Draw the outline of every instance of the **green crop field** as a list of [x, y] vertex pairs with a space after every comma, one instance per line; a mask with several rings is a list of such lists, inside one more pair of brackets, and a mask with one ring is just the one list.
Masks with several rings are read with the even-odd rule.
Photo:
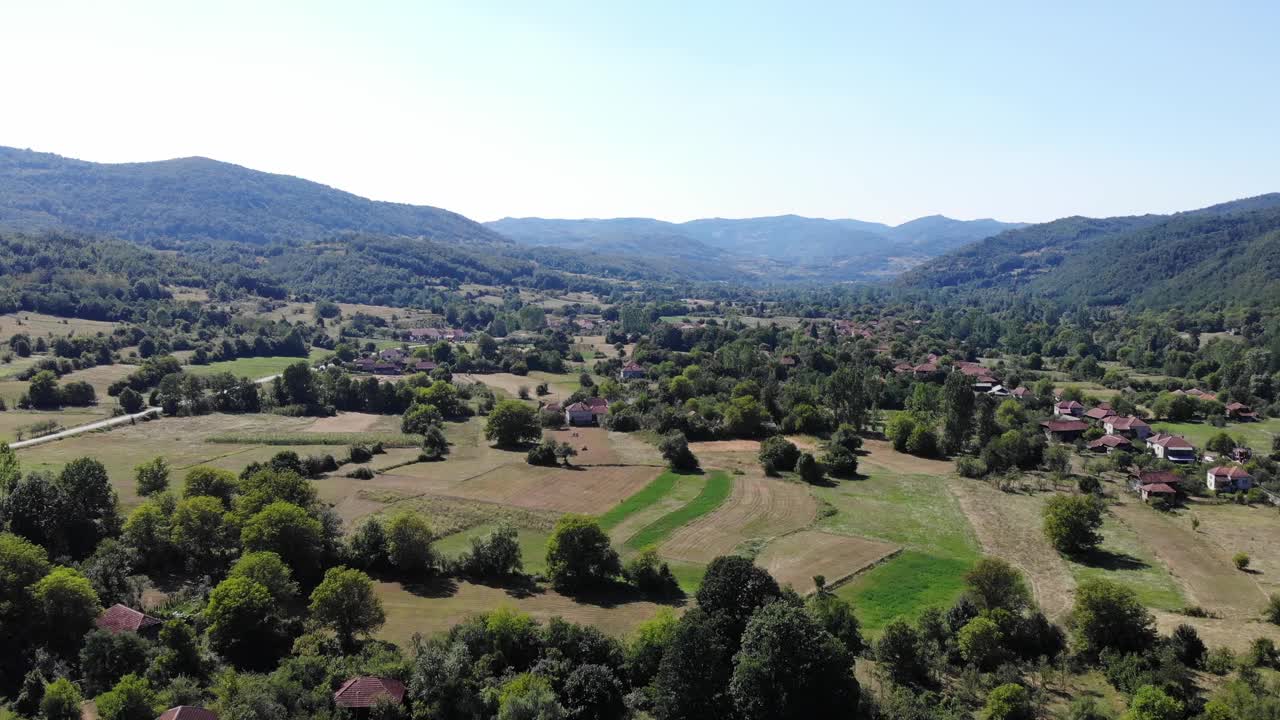
[[929, 607], [947, 608], [964, 589], [963, 577], [972, 564], [971, 560], [944, 557], [908, 550], [858, 576], [853, 582], [838, 589], [837, 594], [853, 603], [858, 617], [866, 631], [878, 631], [896, 617], [912, 619]]
[[672, 472], [664, 472], [642, 489], [600, 516], [599, 523], [606, 530], [611, 530], [623, 521], [638, 512], [653, 505], [673, 489], [679, 476]]
[[628, 549], [637, 550], [659, 544], [680, 527], [714, 510], [727, 499], [732, 489], [732, 479], [727, 473], [718, 470], [709, 472], [708, 480], [701, 493], [689, 503], [678, 509], [667, 514], [641, 529], [624, 543]]

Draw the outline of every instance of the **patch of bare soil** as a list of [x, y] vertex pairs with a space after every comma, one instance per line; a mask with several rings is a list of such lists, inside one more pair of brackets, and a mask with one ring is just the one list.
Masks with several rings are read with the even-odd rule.
[[900, 548], [889, 543], [810, 530], [790, 534], [771, 542], [757, 558], [756, 563], [767, 570], [782, 585], [790, 584], [798, 593], [809, 594], [816, 589], [813, 580], [814, 575], [822, 575], [829, 585], [845, 579], [895, 553]]

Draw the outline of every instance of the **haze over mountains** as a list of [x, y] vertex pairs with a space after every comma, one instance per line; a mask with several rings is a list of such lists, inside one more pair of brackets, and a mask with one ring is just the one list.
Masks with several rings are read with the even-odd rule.
[[373, 201], [317, 183], [202, 158], [123, 164], [93, 163], [0, 146], [0, 230], [70, 230], [199, 254], [203, 258], [257, 257], [257, 269], [315, 291], [338, 284], [352, 297], [371, 292], [371, 277], [387, 275], [402, 285], [415, 277], [484, 278], [496, 282], [548, 272], [650, 281], [771, 283], [887, 280], [900, 289], [930, 292], [1003, 292], [1101, 304], [1172, 305], [1195, 301], [1264, 299], [1280, 302], [1280, 194], [1264, 195], [1177, 214], [1106, 218], [1073, 217], [1032, 225], [985, 220], [962, 221], [934, 215], [895, 226], [849, 219], [820, 219], [791, 215], [742, 219], [709, 218], [677, 223], [645, 218], [583, 219], [508, 218], [483, 224], [440, 208]]

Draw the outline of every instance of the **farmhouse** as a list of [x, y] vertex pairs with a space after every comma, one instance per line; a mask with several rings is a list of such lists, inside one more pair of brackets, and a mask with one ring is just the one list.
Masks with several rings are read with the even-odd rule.
[[408, 357], [408, 353], [400, 348], [389, 348], [379, 353], [379, 358], [384, 361], [390, 363], [400, 363], [405, 361]]
[[598, 397], [593, 397], [570, 405], [564, 409], [566, 423], [572, 426], [581, 426], [598, 424], [600, 420], [608, 411], [608, 401]]
[[1107, 434], [1088, 443], [1088, 449], [1094, 452], [1109, 454], [1118, 450], [1131, 451], [1133, 447], [1129, 439], [1119, 435], [1113, 435]]
[[1123, 435], [1132, 439], [1144, 440], [1150, 435], [1151, 429], [1149, 424], [1136, 416], [1126, 416], [1110, 415], [1101, 421], [1103, 427], [1107, 434]]
[[1237, 402], [1233, 402], [1225, 406], [1225, 413], [1228, 418], [1239, 421], [1255, 421], [1259, 418], [1256, 413], [1250, 406]]
[[1060, 417], [1067, 418], [1079, 418], [1084, 414], [1085, 408], [1080, 402], [1073, 400], [1069, 401], [1061, 401], [1055, 404], [1055, 414]]
[[1191, 463], [1196, 461], [1196, 454], [1193, 446], [1183, 437], [1165, 433], [1159, 433], [1147, 438], [1146, 442], [1157, 457], [1175, 463]]
[[1165, 484], [1177, 488], [1183, 482], [1183, 478], [1176, 472], [1169, 470], [1137, 470], [1134, 474], [1131, 485], [1135, 491], [1143, 485], [1158, 484]]
[[95, 621], [95, 626], [112, 634], [118, 634], [124, 632], [133, 632], [141, 634], [157, 633], [163, 621], [121, 604], [115, 604], [103, 612]]
[[1161, 497], [1170, 500], [1174, 500], [1177, 496], [1177, 492], [1174, 487], [1164, 483], [1153, 483], [1140, 486], [1138, 492], [1143, 502], [1147, 502], [1153, 497]]
[[429, 372], [434, 370], [439, 366], [435, 362], [424, 360], [411, 360], [406, 362], [405, 369], [411, 372]]
[[335, 704], [340, 707], [366, 711], [381, 702], [389, 702], [397, 705], [402, 703], [406, 690], [404, 684], [397, 680], [389, 678], [363, 676], [348, 679], [333, 695]]
[[644, 367], [633, 361], [625, 364], [622, 368], [619, 375], [621, 380], [627, 380], [643, 378], [647, 375]]
[[899, 362], [894, 366], [893, 371], [899, 374], [909, 374], [913, 372], [914, 366], [906, 362]]
[[1010, 396], [1010, 391], [1002, 385], [996, 384], [989, 389], [985, 391], [987, 395], [994, 397], [999, 397], [1001, 398]]
[[1207, 470], [1207, 485], [1208, 489], [1219, 492], [1232, 492], [1240, 490], [1247, 490], [1252, 487], [1253, 478], [1242, 466], [1217, 466]]
[[1216, 394], [1203, 391], [1198, 388], [1193, 388], [1186, 391], [1181, 390], [1181, 389], [1173, 391], [1173, 395], [1186, 395], [1194, 397], [1200, 400], [1210, 401], [1218, 399], [1217, 398]]
[[916, 377], [923, 378], [938, 372], [938, 365], [933, 362], [928, 362], [915, 366], [913, 369], [913, 373]]
[[444, 340], [452, 342], [464, 340], [469, 334], [464, 330], [451, 328], [415, 328], [408, 331], [410, 339], [421, 342], [428, 341], [432, 342]]
[[1096, 406], [1085, 411], [1083, 417], [1096, 422], [1101, 422], [1106, 418], [1116, 414], [1110, 403], [1100, 403]]
[[1088, 429], [1088, 425], [1080, 420], [1047, 420], [1040, 423], [1047, 437], [1062, 442], [1073, 442], [1080, 437], [1083, 432]]
[[1018, 386], [1011, 391], [1012, 396], [1020, 400], [1027, 398], [1031, 395], [1031, 391], [1024, 386]]

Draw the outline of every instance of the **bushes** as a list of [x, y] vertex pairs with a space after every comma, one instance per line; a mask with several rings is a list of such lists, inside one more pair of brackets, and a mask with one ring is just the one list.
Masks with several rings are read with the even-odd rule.
[[1082, 496], [1054, 495], [1043, 508], [1043, 528], [1046, 536], [1058, 551], [1066, 554], [1077, 555], [1093, 549], [1103, 540], [1097, 529], [1102, 525], [1102, 504], [1095, 496]]
[[977, 458], [965, 456], [957, 457], [955, 465], [957, 473], [963, 477], [974, 479], [984, 477], [988, 471], [986, 464]]
[[655, 549], [647, 548], [626, 564], [623, 570], [623, 576], [630, 583], [646, 594], [658, 598], [678, 597], [681, 593], [679, 586], [667, 563], [660, 559]]
[[558, 460], [556, 452], [558, 445], [554, 440], [547, 439], [529, 449], [526, 455], [526, 462], [531, 465], [551, 467], [558, 465]]
[[499, 578], [519, 572], [523, 567], [522, 559], [517, 530], [509, 524], [502, 524], [487, 536], [471, 539], [471, 549], [458, 560], [459, 571], [471, 576], [485, 578]]
[[771, 475], [780, 472], [790, 471], [794, 469], [801, 453], [795, 445], [781, 436], [771, 436], [761, 443], [758, 455], [759, 460], [766, 473]]
[[660, 452], [672, 470], [680, 472], [693, 472], [699, 470], [699, 461], [691, 451], [684, 435], [677, 431], [666, 435], [659, 445]]
[[1243, 571], [1249, 567], [1250, 563], [1250, 557], [1247, 553], [1239, 552], [1232, 556], [1232, 562], [1236, 569]]
[[359, 467], [347, 473], [347, 477], [362, 480], [371, 480], [377, 475], [370, 467]]

